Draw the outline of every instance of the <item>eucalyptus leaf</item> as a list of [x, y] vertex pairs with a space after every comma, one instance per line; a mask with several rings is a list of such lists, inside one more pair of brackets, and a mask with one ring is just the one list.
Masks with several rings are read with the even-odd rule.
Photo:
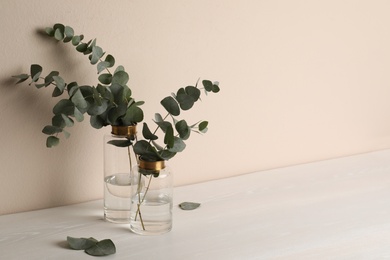
[[71, 98], [71, 100], [74, 104], [77, 107], [83, 109], [83, 108], [87, 108], [88, 104], [84, 98], [80, 89], [77, 89], [73, 94]]
[[115, 64], [115, 59], [112, 55], [108, 54], [105, 59], [106, 60], [104, 61], [109, 63], [108, 67], [113, 67]]
[[76, 238], [68, 236], [67, 239], [67, 241], [70, 247], [75, 250], [84, 250], [90, 248], [98, 243], [98, 240], [95, 239], [91, 237], [92, 238]]
[[165, 98], [160, 102], [162, 106], [166, 109], [167, 112], [175, 116], [176, 116], [180, 115], [180, 110], [179, 106], [173, 97], [169, 96]]
[[116, 248], [114, 243], [109, 239], [105, 239], [100, 241], [91, 247], [90, 247], [86, 249], [85, 250], [86, 253], [93, 256], [104, 256], [114, 254], [116, 253]]
[[[175, 142], [174, 135], [173, 127], [171, 125], [169, 126], [168, 126], [165, 132], [164, 141], [164, 142], [167, 146], [169, 149], [173, 148]], [[172, 152], [174, 152], [173, 150]]]
[[64, 31], [65, 36], [64, 41], [64, 42], [68, 42], [71, 41], [74, 35], [74, 31], [73, 28], [69, 27], [70, 26], [65, 26]]
[[207, 92], [211, 92], [212, 91], [213, 83], [209, 80], [203, 80], [202, 83], [204, 87]]
[[52, 37], [54, 37], [54, 29], [51, 27], [46, 27], [45, 30], [46, 34]]
[[70, 100], [66, 99], [61, 99], [53, 108], [53, 113], [56, 114], [60, 114], [71, 115], [73, 114], [75, 105]]
[[129, 79], [129, 74], [128, 76], [127, 72], [123, 71], [119, 71], [115, 73], [114, 74], [112, 78], [112, 82], [115, 83], [117, 83], [123, 86], [126, 85]]
[[101, 72], [109, 67], [110, 63], [105, 61], [102, 61], [98, 63], [97, 66], [97, 72], [98, 74], [101, 73]]
[[48, 125], [43, 128], [42, 133], [49, 135], [51, 135], [62, 132], [63, 131], [61, 127], [54, 126], [50, 125]]
[[54, 136], [50, 136], [47, 138], [46, 145], [49, 149], [50, 148], [55, 146], [59, 144], [59, 138]]
[[98, 78], [99, 82], [101, 82], [103, 84], [107, 85], [111, 83], [112, 81], [112, 75], [107, 73], [103, 74], [101, 74]]
[[201, 93], [199, 89], [193, 86], [187, 86], [185, 89], [185, 91], [188, 95], [192, 97], [194, 101], [197, 101], [199, 98]]
[[40, 65], [36, 64], [32, 64], [30, 68], [30, 72], [31, 76], [33, 82], [36, 82], [39, 78], [40, 75], [42, 71], [42, 67]]
[[128, 139], [121, 140], [119, 139], [117, 140], [111, 140], [106, 143], [119, 147], [128, 147], [132, 145], [132, 141]]
[[200, 203], [190, 202], [183, 202], [179, 204], [179, 207], [183, 210], [193, 210], [197, 208], [201, 205]]
[[151, 132], [147, 124], [148, 123], [143, 123], [143, 127], [142, 132], [144, 138], [146, 139], [153, 140], [151, 141], [156, 140], [159, 138], [156, 135]]
[[184, 110], [188, 110], [193, 107], [194, 103], [195, 102], [193, 97], [187, 94], [178, 94], [176, 98], [179, 103], [181, 109]]
[[64, 120], [66, 126], [69, 127], [73, 126], [74, 125], [74, 121], [70, 118], [67, 116], [63, 114], [61, 114], [61, 115]]
[[44, 80], [45, 84], [45, 86], [48, 86], [49, 85], [54, 81], [53, 76], [59, 76], [59, 72], [57, 71], [53, 71], [51, 72], [46, 76]]
[[90, 117], [90, 122], [91, 126], [97, 129], [99, 129], [103, 127], [104, 125], [104, 121], [97, 115], [93, 116]]
[[178, 132], [181, 139], [186, 140], [189, 138], [191, 131], [191, 130], [186, 121], [184, 120], [179, 120], [175, 125], [176, 131]]
[[76, 106], [74, 109], [74, 115], [75, 119], [79, 122], [82, 122], [84, 120], [84, 116]]
[[72, 39], [72, 45], [76, 46], [79, 45], [82, 39], [82, 37], [80, 36], [74, 36]]
[[130, 125], [134, 123], [140, 122], [143, 120], [144, 116], [142, 109], [141, 109], [137, 106], [134, 104], [128, 108], [125, 115], [122, 119], [123, 123], [126, 125]]
[[21, 75], [16, 75], [11, 77], [17, 78], [20, 80], [16, 82], [16, 84], [26, 81], [29, 77], [29, 75], [27, 74], [19, 74]]
[[101, 47], [97, 46], [93, 46], [92, 51], [91, 59], [90, 60], [91, 64], [96, 64], [104, 54], [104, 53]]
[[88, 48], [88, 44], [84, 43], [80, 43], [76, 48], [77, 51], [80, 52], [84, 53]]
[[202, 121], [199, 125], [199, 131], [203, 132], [207, 127], [208, 125], [208, 121]]
[[65, 36], [64, 35], [64, 30], [60, 28], [56, 28], [58, 29], [55, 29], [54, 36], [55, 39], [59, 41], [63, 40]]
[[186, 145], [181, 138], [177, 137], [174, 137], [174, 139], [173, 146], [170, 148], [169, 149], [170, 152], [176, 152], [174, 153], [181, 152], [185, 149]]

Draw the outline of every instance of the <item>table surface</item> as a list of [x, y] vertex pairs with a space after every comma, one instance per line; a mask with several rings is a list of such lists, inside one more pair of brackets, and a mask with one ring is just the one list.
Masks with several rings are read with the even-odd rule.
[[[174, 188], [173, 230], [167, 234], [156, 236], [142, 236], [131, 233], [128, 225], [108, 223], [102, 220], [102, 200], [62, 207], [0, 216], [0, 259], [90, 259], [94, 258], [81, 251], [70, 250], [67, 246], [66, 237], [94, 237], [99, 240], [110, 238], [116, 243], [117, 253], [103, 259], [289, 259], [390, 259], [390, 150], [376, 152], [265, 171], [224, 179]], [[176, 206], [182, 201], [192, 201], [202, 203], [198, 209], [191, 211], [183, 211]]]

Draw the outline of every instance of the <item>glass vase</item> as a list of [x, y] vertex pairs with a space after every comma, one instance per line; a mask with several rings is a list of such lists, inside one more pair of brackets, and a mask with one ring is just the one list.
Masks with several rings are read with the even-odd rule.
[[165, 161], [149, 162], [140, 160], [138, 165], [133, 168], [132, 182], [134, 184], [132, 193], [131, 206], [131, 213], [130, 228], [134, 233], [144, 235], [156, 235], [165, 233], [170, 231], [172, 227], [172, 208], [173, 186], [173, 177], [170, 168], [165, 165]]
[[131, 170], [134, 165], [136, 165], [136, 158], [131, 145], [129, 146], [136, 137], [136, 125], [132, 126], [112, 126], [112, 130], [111, 135], [105, 135], [104, 138], [104, 220], [115, 223], [130, 223], [130, 208], [132, 191], [131, 174]]

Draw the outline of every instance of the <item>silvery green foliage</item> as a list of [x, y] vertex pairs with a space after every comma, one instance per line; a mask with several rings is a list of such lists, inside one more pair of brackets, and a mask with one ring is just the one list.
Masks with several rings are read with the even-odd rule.
[[68, 83], [63, 79], [58, 71], [52, 71], [43, 77], [42, 74], [43, 70], [41, 66], [37, 64], [30, 65], [30, 74], [21, 74], [14, 77], [19, 79], [18, 83], [31, 79], [30, 85], [34, 85], [38, 88], [54, 86], [52, 97], [58, 97], [67, 92], [67, 96], [60, 100], [53, 108], [53, 116], [51, 125], [45, 126], [42, 132], [48, 135], [46, 146], [51, 147], [59, 143], [58, 133], [63, 133], [66, 138], [70, 135], [64, 128], [73, 126], [75, 120], [79, 122], [84, 120], [84, 114], [90, 115], [90, 122], [91, 126], [98, 129], [107, 125], [133, 125], [143, 120], [143, 112], [140, 107], [144, 102], [136, 102], [131, 95], [131, 90], [127, 85], [129, 76], [122, 66], [117, 66], [113, 73], [109, 70], [115, 65], [115, 58], [111, 55], [104, 52], [102, 48], [96, 45], [96, 39], [84, 42], [84, 35], [75, 35], [74, 31], [71, 27], [60, 24], [56, 24], [52, 27], [45, 28], [46, 34], [58, 41], [72, 44], [77, 52], [87, 55], [91, 64], [96, 66], [98, 75], [98, 82], [95, 86], [85, 85], [79, 86], [75, 81]]
[[183, 202], [179, 204], [179, 207], [183, 210], [193, 210], [197, 208], [201, 205], [200, 203], [190, 202]]
[[114, 243], [110, 239], [106, 239], [99, 241], [91, 237], [92, 238], [76, 238], [68, 236], [67, 239], [69, 245], [72, 249], [77, 250], [83, 250], [88, 254], [94, 256], [104, 256], [114, 254], [116, 253], [116, 248]]
[[[96, 39], [84, 41], [84, 35], [75, 35], [73, 28], [58, 23], [51, 27], [47, 27], [45, 31], [47, 35], [60, 42], [72, 44], [77, 52], [87, 56], [91, 64], [96, 66], [98, 76], [96, 85], [80, 85], [75, 81], [67, 83], [60, 75], [59, 71], [51, 71], [46, 76], [42, 76], [43, 68], [37, 64], [31, 64], [30, 72], [14, 76], [20, 83], [30, 79], [29, 85], [33, 85], [37, 88], [53, 87], [52, 97], [64, 96], [53, 108], [53, 116], [51, 124], [44, 127], [42, 133], [49, 135], [46, 142], [46, 147], [52, 147], [59, 144], [59, 134], [63, 134], [67, 139], [70, 135], [64, 128], [74, 126], [75, 121], [80, 122], [84, 120], [85, 114], [89, 115], [91, 126], [98, 129], [108, 125], [125, 126], [134, 125], [143, 121], [144, 117], [143, 111], [140, 107], [144, 102], [135, 100], [132, 96], [132, 91], [127, 85], [129, 77], [123, 66], [117, 66], [113, 73], [111, 71], [115, 64], [115, 59], [111, 54], [107, 54], [96, 43]], [[212, 82], [208, 80], [202, 80], [203, 88], [198, 88], [198, 82], [193, 86], [188, 86], [181, 88], [176, 92], [162, 99], [160, 103], [167, 113], [165, 117], [158, 113], [154, 116], [155, 130], [151, 131], [147, 123], [143, 123], [142, 134], [145, 140], [125, 140], [110, 143], [119, 147], [128, 147], [132, 145], [136, 154], [143, 160], [150, 161], [168, 160], [185, 149], [187, 140], [192, 132], [205, 133], [208, 129], [208, 121], [203, 121], [193, 124], [188, 124], [186, 120], [177, 118], [182, 112], [191, 109], [201, 96], [201, 89], [203, 89], [205, 94], [212, 93], [218, 93], [220, 90], [218, 82]], [[157, 131], [160, 131], [163, 140], [159, 140]]]

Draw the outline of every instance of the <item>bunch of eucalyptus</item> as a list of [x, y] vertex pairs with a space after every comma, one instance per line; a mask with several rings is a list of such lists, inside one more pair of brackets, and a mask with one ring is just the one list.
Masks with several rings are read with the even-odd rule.
[[[67, 96], [58, 101], [53, 108], [53, 115], [51, 124], [44, 127], [42, 132], [48, 135], [46, 143], [47, 148], [59, 145], [59, 135], [63, 134], [67, 139], [71, 134], [64, 128], [73, 126], [75, 121], [80, 122], [84, 120], [85, 114], [89, 115], [91, 126], [98, 129], [108, 125], [117, 126], [133, 126], [143, 121], [144, 115], [141, 106], [145, 102], [135, 100], [132, 96], [132, 92], [128, 85], [129, 76], [122, 65], [115, 67], [115, 60], [114, 56], [105, 52], [96, 43], [96, 39], [84, 41], [84, 35], [76, 35], [72, 27], [57, 23], [52, 27], [48, 27], [44, 30], [48, 36], [64, 43], [72, 44], [77, 52], [87, 56], [91, 64], [96, 66], [98, 76], [96, 85], [79, 85], [76, 81], [66, 82], [60, 75], [59, 71], [52, 71], [42, 77], [43, 67], [37, 64], [32, 64], [29, 72], [14, 76], [20, 83], [30, 79], [29, 85], [33, 85], [38, 88], [54, 87], [52, 94], [53, 97]], [[142, 134], [144, 138], [133, 140], [129, 139], [119, 142], [112, 142], [113, 145], [124, 147], [133, 146], [134, 151], [142, 160], [151, 161], [169, 160], [186, 147], [185, 141], [190, 137], [191, 132], [206, 133], [208, 121], [200, 121], [194, 124], [190, 124], [183, 119], [177, 118], [183, 110], [188, 110], [192, 108], [195, 102], [199, 101], [201, 96], [201, 89], [205, 94], [219, 92], [218, 82], [213, 82], [209, 80], [201, 80], [203, 87], [199, 88], [199, 79], [194, 86], [187, 86], [180, 89], [161, 100], [161, 104], [166, 111], [165, 117], [158, 113], [154, 115], [155, 130], [151, 131], [147, 123], [143, 123]], [[162, 131], [163, 141], [159, 144], [157, 131]]]

